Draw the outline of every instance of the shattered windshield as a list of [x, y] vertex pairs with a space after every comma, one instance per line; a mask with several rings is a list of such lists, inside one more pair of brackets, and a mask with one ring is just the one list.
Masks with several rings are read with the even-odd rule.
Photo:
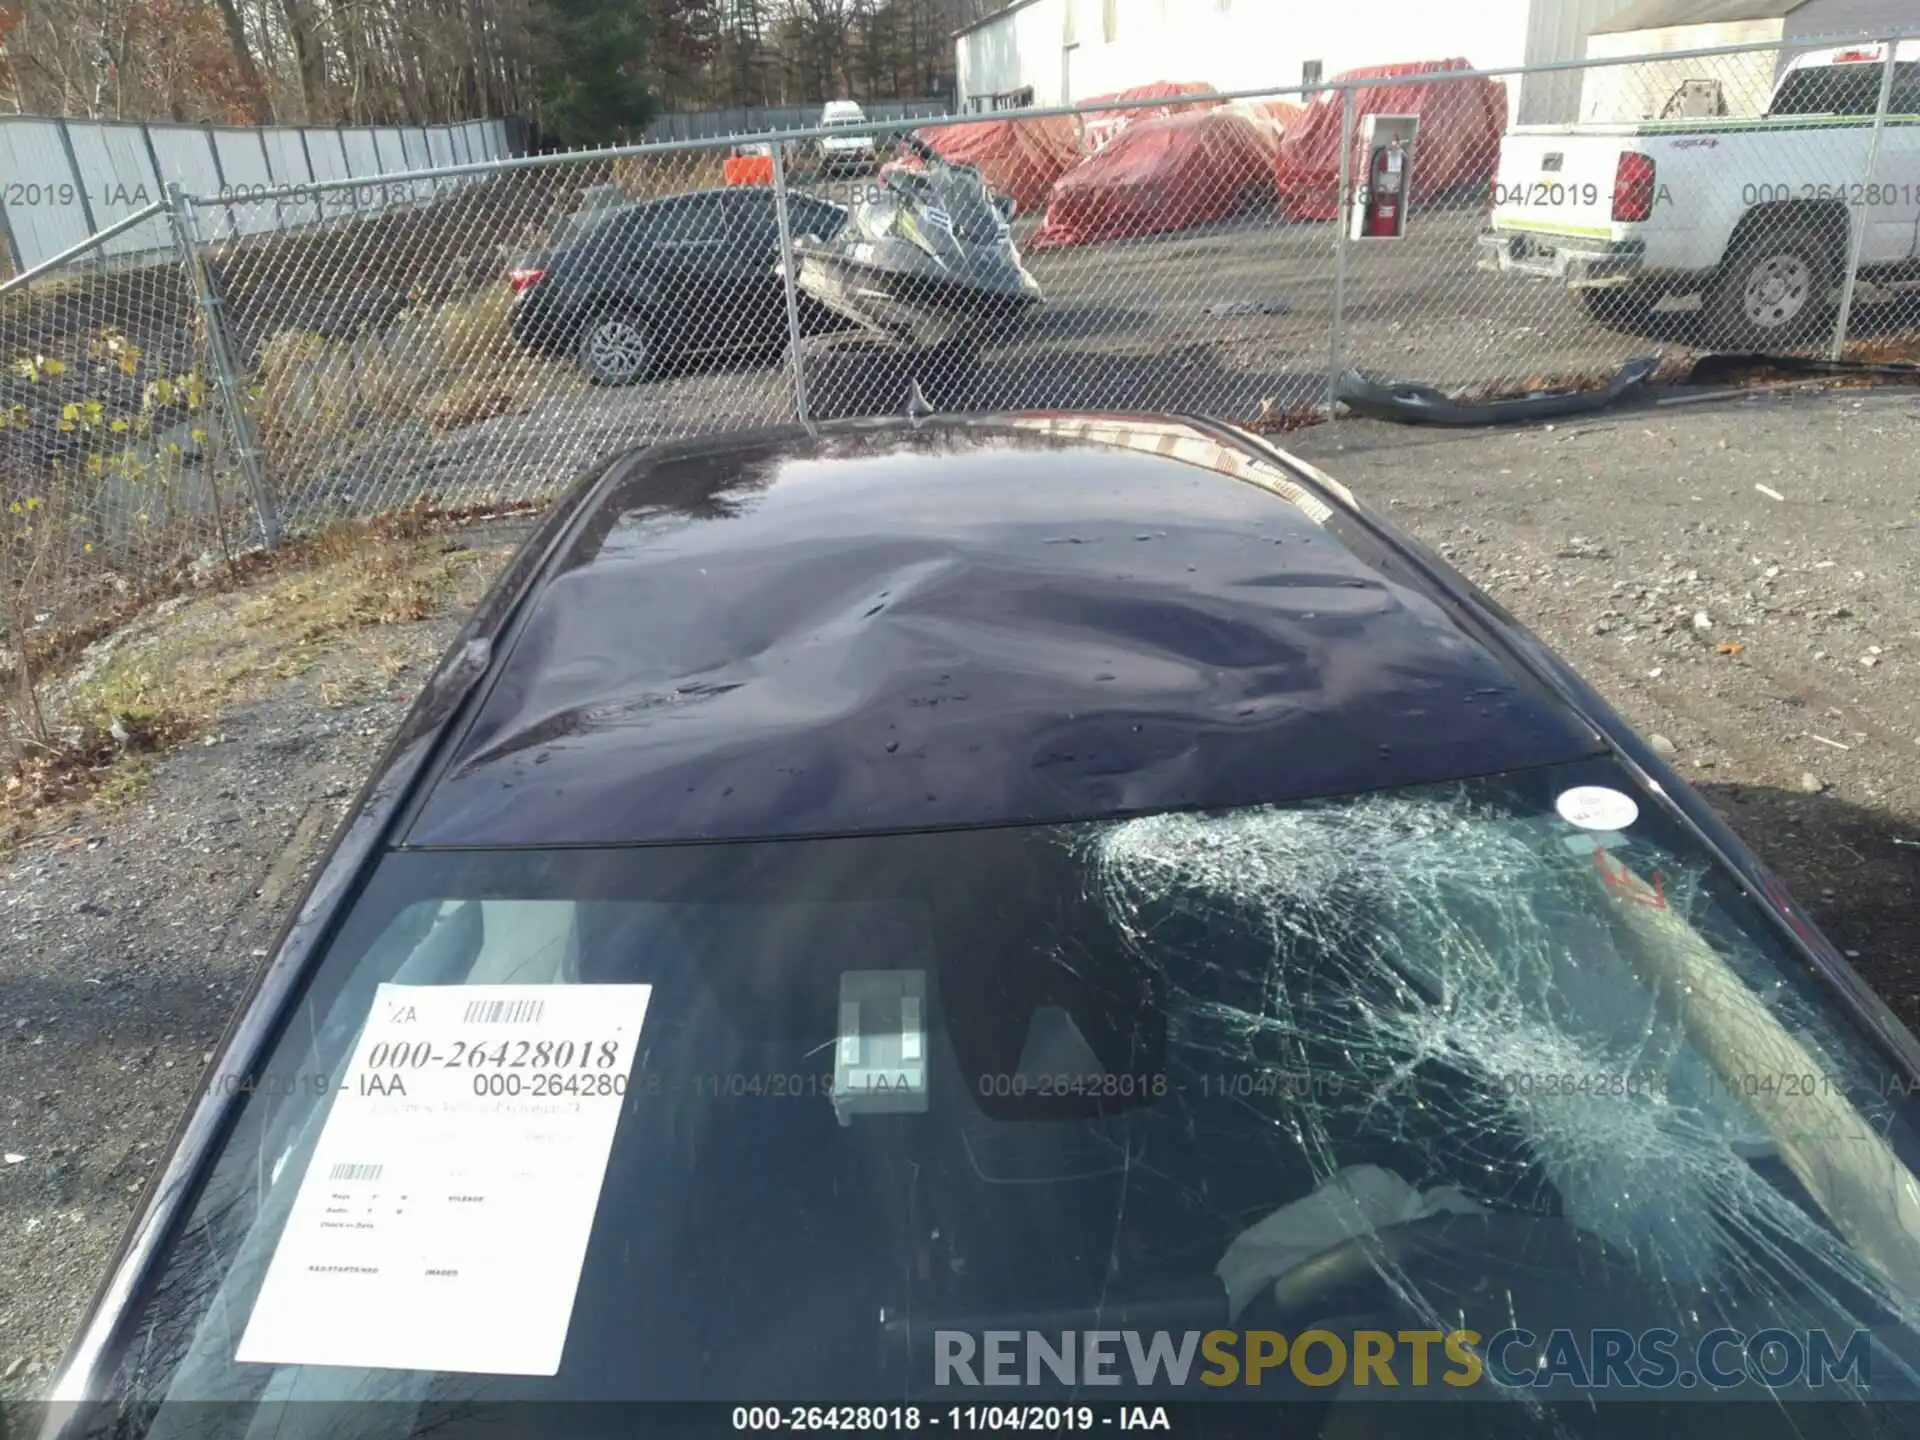
[[[1341, 1409], [1372, 1397], [1485, 1399], [1524, 1421], [1538, 1402], [1611, 1382], [1608, 1398], [1912, 1398], [1920, 1272], [1920, 1200], [1907, 1087], [1836, 1010], [1737, 888], [1609, 761], [1358, 798], [1053, 827], [650, 849], [392, 854], [372, 877], [240, 1115], [125, 1342], [115, 1386], [124, 1401], [384, 1400], [376, 1433], [407, 1434], [426, 1409], [525, 1399], [920, 1401], [1256, 1396]], [[486, 1167], [530, 1125], [546, 1159], [524, 1172]], [[424, 1238], [379, 1248], [405, 1208], [434, 1217]], [[438, 1104], [448, 1146], [407, 1129]], [[524, 1262], [522, 1301], [485, 1288]], [[509, 1205], [511, 1184], [538, 1185], [547, 1201]], [[516, 1069], [513, 1024], [537, 1062]]]

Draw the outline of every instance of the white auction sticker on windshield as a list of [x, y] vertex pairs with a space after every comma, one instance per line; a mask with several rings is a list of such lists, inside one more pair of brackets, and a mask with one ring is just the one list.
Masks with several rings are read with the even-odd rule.
[[240, 1362], [540, 1376], [557, 1374], [603, 1179], [652, 989], [649, 985], [517, 985], [419, 986], [383, 984], [325, 1123], [235, 1357]]
[[1598, 831], [1615, 831], [1624, 829], [1638, 819], [1637, 803], [1627, 794], [1607, 787], [1582, 785], [1563, 792], [1556, 801], [1556, 810], [1565, 821], [1584, 829]]

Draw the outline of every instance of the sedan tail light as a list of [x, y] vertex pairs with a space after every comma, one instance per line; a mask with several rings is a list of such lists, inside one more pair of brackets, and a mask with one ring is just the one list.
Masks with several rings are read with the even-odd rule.
[[1635, 152], [1623, 152], [1618, 156], [1612, 202], [1611, 217], [1614, 222], [1640, 222], [1650, 219], [1655, 193], [1655, 163], [1651, 157]]
[[544, 275], [544, 269], [531, 267], [516, 267], [508, 273], [508, 282], [513, 293], [517, 295], [524, 292], [538, 282]]

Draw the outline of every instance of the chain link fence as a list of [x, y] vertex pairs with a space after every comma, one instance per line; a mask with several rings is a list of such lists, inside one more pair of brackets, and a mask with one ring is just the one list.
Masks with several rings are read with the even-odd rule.
[[[109, 251], [117, 231], [111, 228], [0, 290], [0, 334], [6, 338], [0, 373], [0, 678], [26, 675], [21, 649], [38, 637], [66, 633], [128, 609], [218, 557], [231, 557], [262, 542], [263, 497], [246, 486], [247, 469], [233, 442], [245, 425], [216, 353], [219, 330], [194, 252], [183, 240], [171, 265], [116, 263]], [[150, 206], [121, 222], [126, 227], [176, 221], [164, 206]], [[31, 700], [9, 694], [0, 704], [0, 721], [19, 719]]]
[[[417, 503], [450, 508], [544, 499], [612, 450], [720, 430], [915, 408], [1189, 411], [1259, 426], [1328, 411], [1343, 373], [1490, 394], [1605, 376], [1629, 357], [1717, 349], [1889, 358], [1906, 353], [1920, 325], [1920, 43], [1727, 47], [1498, 74], [1427, 65], [1335, 78], [1313, 89], [1226, 97], [1169, 94], [1122, 104], [921, 121], [924, 146], [975, 166], [999, 199], [985, 221], [923, 184], [940, 167], [886, 123], [723, 143], [695, 141], [419, 171], [377, 182], [325, 181], [249, 197], [181, 192], [122, 223], [164, 226], [175, 248], [164, 264], [114, 261], [113, 231], [0, 287], [0, 499], [9, 528], [0, 586], [0, 649], [234, 551]], [[1510, 127], [1514, 87], [1548, 83], [1578, 105], [1576, 124]], [[875, 322], [903, 312], [962, 315], [937, 338]]]

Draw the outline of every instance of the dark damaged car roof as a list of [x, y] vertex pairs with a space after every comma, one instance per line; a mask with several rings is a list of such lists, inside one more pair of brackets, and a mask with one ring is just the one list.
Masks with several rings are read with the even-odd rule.
[[1237, 432], [1177, 421], [1043, 415], [765, 432], [643, 451], [619, 463], [576, 502], [492, 651], [489, 669], [395, 839], [407, 846], [519, 846], [761, 838], [1082, 819], [1178, 808], [1294, 801], [1572, 760], [1607, 748], [1597, 730], [1516, 660], [1483, 610], [1462, 603], [1404, 543], [1357, 513], [1340, 487]]

